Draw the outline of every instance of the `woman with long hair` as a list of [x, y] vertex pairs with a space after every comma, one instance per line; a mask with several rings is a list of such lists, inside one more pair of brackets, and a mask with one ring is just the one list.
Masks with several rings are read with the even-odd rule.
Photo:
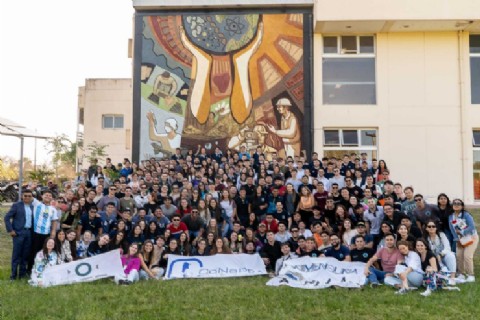
[[155, 260], [154, 247], [154, 243], [150, 240], [146, 240], [140, 252], [139, 256], [141, 263], [141, 269], [139, 273], [139, 277], [146, 280], [150, 279], [155, 279], [159, 280], [163, 275], [163, 269], [160, 268], [158, 264], [159, 260]]
[[31, 278], [29, 281], [30, 284], [36, 286], [43, 286], [42, 276], [44, 271], [49, 268], [53, 266], [58, 265], [62, 263], [55, 239], [50, 237], [45, 240], [43, 246], [42, 250], [37, 253], [34, 260], [34, 266], [32, 270]]
[[217, 238], [215, 242], [215, 246], [211, 249], [210, 253], [211, 255], [220, 254], [230, 254], [232, 253], [226, 242], [221, 238]]
[[411, 243], [402, 240], [397, 242], [398, 249], [403, 257], [403, 263], [396, 266], [395, 270], [393, 275], [387, 276], [385, 279], [385, 284], [391, 285], [396, 287], [400, 289], [395, 293], [400, 294], [406, 294], [410, 287], [420, 287], [423, 282], [424, 273], [422, 269], [422, 265], [420, 257], [417, 252], [410, 250]]
[[188, 235], [186, 232], [182, 232], [179, 237], [178, 245], [179, 253], [180, 255], [185, 256], [189, 256], [191, 252], [191, 246], [189, 242]]
[[145, 238], [144, 236], [141, 228], [140, 225], [136, 225], [132, 230], [129, 235], [127, 239], [127, 242], [130, 244], [137, 243], [139, 248], [140, 248], [145, 240]]
[[73, 258], [71, 252], [70, 243], [67, 239], [65, 230], [60, 229], [56, 234], [55, 241], [56, 239], [56, 246], [60, 255], [60, 260], [65, 263], [73, 261]]
[[61, 220], [61, 230], [66, 231], [70, 229], [76, 229], [81, 217], [80, 205], [78, 201], [74, 201], [71, 205], [69, 209], [62, 213]]
[[238, 232], [232, 231], [228, 240], [228, 246], [232, 253], [243, 253], [243, 244], [241, 240], [239, 238], [239, 234], [237, 233]]
[[459, 278], [463, 279], [467, 282], [475, 282], [474, 266], [473, 259], [475, 251], [478, 245], [479, 240], [477, 230], [472, 215], [466, 211], [463, 201], [460, 199], [454, 199], [452, 202], [453, 212], [449, 217], [449, 224], [450, 230], [453, 236], [453, 240], [456, 242], [456, 255]]
[[437, 206], [439, 211], [438, 216], [440, 220], [439, 231], [442, 231], [446, 236], [450, 243], [451, 248], [454, 253], [456, 251], [456, 247], [453, 241], [453, 236], [450, 230], [449, 223], [448, 221], [449, 217], [453, 212], [453, 208], [450, 201], [449, 197], [444, 193], [440, 193], [437, 198]]
[[298, 204], [297, 209], [300, 213], [302, 218], [302, 222], [309, 223], [310, 218], [312, 217], [313, 207], [314, 205], [315, 207], [315, 200], [311, 191], [308, 187], [304, 186], [300, 188], [300, 196]]
[[450, 274], [450, 279], [449, 284], [455, 284], [455, 276], [457, 267], [455, 254], [452, 251], [447, 236], [441, 231], [439, 229], [434, 219], [429, 219], [426, 221], [424, 233], [428, 246], [428, 250], [430, 250], [436, 258], [440, 265], [438, 268], [440, 269], [442, 265], [447, 269]]
[[208, 221], [212, 218], [206, 204], [206, 202], [204, 199], [200, 199], [198, 202], [198, 206], [197, 207], [199, 214], [199, 215], [204, 221]]
[[267, 198], [264, 192], [264, 191], [263, 187], [259, 185], [255, 187], [255, 192], [253, 197], [252, 206], [252, 212], [254, 212], [256, 216], [262, 219], [265, 215], [267, 211], [268, 205]]
[[222, 210], [222, 216], [226, 223], [225, 224], [222, 229], [222, 237], [225, 237], [229, 230], [231, 230], [233, 226], [233, 221], [238, 220], [237, 214], [237, 210], [235, 201], [231, 197], [230, 192], [226, 189], [222, 191], [220, 202], [219, 201], [219, 205]]
[[295, 190], [294, 185], [290, 183], [287, 183], [286, 188], [286, 192], [284, 197], [285, 199], [285, 209], [288, 213], [291, 217], [292, 216], [298, 204], [299, 197], [296, 191]]
[[121, 260], [124, 271], [124, 274], [115, 276], [115, 282], [118, 284], [128, 285], [138, 281], [139, 279], [139, 273], [141, 266], [141, 260], [139, 257], [139, 247], [137, 243], [131, 243], [128, 248], [127, 254], [121, 256]]
[[252, 211], [249, 215], [248, 219], [244, 227], [246, 228], [250, 228], [255, 231], [257, 230], [259, 222], [255, 213], [253, 212]]
[[160, 235], [160, 231], [156, 222], [155, 221], [151, 221], [148, 225], [148, 228], [144, 231], [145, 239], [145, 240], [149, 240], [153, 242], [154, 242], [159, 235]]
[[353, 226], [351, 219], [347, 218], [343, 221], [343, 225], [341, 239], [343, 240], [343, 244], [348, 247], [350, 247], [352, 239], [358, 234], [358, 231]]
[[111, 238], [112, 240], [108, 243], [109, 251], [113, 250], [120, 249], [120, 253], [122, 254], [127, 251], [128, 247], [128, 243], [125, 238], [126, 238], [126, 233], [123, 231], [119, 231], [112, 237]]
[[157, 199], [157, 194], [156, 192], [152, 192], [147, 195], [147, 203], [142, 207], [146, 210], [146, 214], [149, 215], [153, 214], [153, 213], [158, 206], [159, 205], [159, 201]]
[[420, 238], [415, 241], [415, 250], [420, 257], [422, 269], [424, 273], [424, 279], [423, 283], [427, 290], [420, 294], [423, 296], [428, 296], [435, 290], [443, 288], [447, 283], [446, 279], [448, 278], [444, 274], [440, 272], [439, 262], [428, 246], [427, 242], [424, 239]]
[[74, 229], [70, 229], [66, 231], [66, 236], [69, 243], [70, 245], [70, 249], [73, 262], [74, 261], [78, 259], [77, 254], [77, 240], [76, 242], [77, 235], [75, 230]]
[[413, 249], [413, 245], [415, 241], [415, 237], [409, 233], [407, 225], [401, 224], [398, 226], [397, 233], [397, 241], [404, 241], [409, 243], [410, 244], [410, 248]]

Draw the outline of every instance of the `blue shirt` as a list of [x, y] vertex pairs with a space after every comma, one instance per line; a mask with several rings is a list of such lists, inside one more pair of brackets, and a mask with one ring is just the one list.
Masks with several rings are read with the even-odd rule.
[[24, 204], [25, 210], [25, 224], [24, 228], [32, 228], [32, 221], [33, 209], [33, 205], [31, 204]]
[[346, 256], [350, 256], [350, 250], [345, 246], [341, 245], [339, 249], [340, 250], [336, 250], [332, 247], [326, 249], [325, 254], [326, 257], [332, 257], [340, 261], [342, 261], [344, 260]]

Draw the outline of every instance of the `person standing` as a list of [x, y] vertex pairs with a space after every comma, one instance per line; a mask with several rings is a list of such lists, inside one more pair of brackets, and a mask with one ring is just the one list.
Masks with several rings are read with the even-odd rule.
[[[449, 225], [453, 238], [454, 242], [456, 242], [456, 252], [457, 266], [460, 279], [463, 279], [467, 282], [475, 282], [475, 278], [473, 258], [479, 241], [478, 235], [472, 215], [468, 212], [465, 209], [463, 201], [459, 199], [452, 200], [453, 212], [449, 217]], [[464, 273], [467, 277], [465, 278]]]
[[33, 194], [31, 190], [24, 190], [22, 196], [22, 201], [14, 203], [4, 218], [6, 229], [12, 238], [13, 244], [13, 248], [11, 262], [11, 280], [16, 280], [18, 274], [18, 278], [21, 279], [27, 276], [27, 265], [30, 254], [32, 239], [33, 215], [33, 211], [34, 207], [33, 202]]
[[57, 225], [59, 219], [57, 209], [51, 204], [53, 196], [51, 190], [45, 190], [42, 195], [42, 202], [34, 201], [33, 218], [32, 250], [30, 252], [30, 258], [28, 266], [29, 271], [32, 269], [36, 253], [41, 250], [45, 241], [48, 237], [55, 239], [56, 235]]

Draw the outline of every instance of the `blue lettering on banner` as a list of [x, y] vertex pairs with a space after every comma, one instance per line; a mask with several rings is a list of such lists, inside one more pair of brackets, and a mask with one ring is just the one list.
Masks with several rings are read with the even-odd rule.
[[299, 270], [302, 272], [313, 272], [321, 270], [326, 270], [332, 273], [339, 274], [358, 274], [358, 270], [354, 268], [338, 268], [335, 266], [331, 265], [327, 263], [313, 263], [309, 265], [305, 264], [301, 265], [293, 265], [292, 268]]
[[186, 271], [189, 269], [192, 264], [197, 264], [200, 268], [203, 267], [203, 262], [200, 260], [196, 258], [186, 258], [184, 259], [177, 259], [173, 261], [170, 265], [168, 270], [167, 271], [167, 278], [170, 278], [172, 272], [175, 265], [183, 262], [182, 267], [182, 274], [185, 276]]

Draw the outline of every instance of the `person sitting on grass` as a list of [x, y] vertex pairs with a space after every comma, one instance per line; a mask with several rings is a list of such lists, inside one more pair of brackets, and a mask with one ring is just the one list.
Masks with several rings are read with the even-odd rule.
[[387, 275], [385, 279], [385, 284], [393, 286], [400, 289], [395, 294], [405, 294], [409, 289], [413, 288], [417, 288], [421, 286], [423, 282], [424, 273], [422, 267], [420, 256], [415, 251], [411, 251], [409, 246], [409, 242], [405, 241], [400, 241], [397, 243], [398, 249], [403, 257], [403, 262], [397, 265], [393, 275]]
[[[376, 254], [371, 257], [366, 264], [364, 273], [367, 277], [367, 283], [371, 283], [372, 286], [376, 286], [384, 282], [385, 276], [388, 274], [393, 274], [395, 270], [396, 265], [402, 262], [403, 258], [401, 254], [396, 247], [395, 242], [396, 242], [394, 234], [387, 234], [384, 238], [385, 246], [379, 249]], [[373, 267], [373, 264], [378, 262], [379, 260], [381, 269]]]
[[164, 270], [160, 268], [158, 263], [159, 261], [155, 261], [154, 246], [153, 242], [150, 240], [146, 240], [142, 247], [141, 252], [139, 256], [141, 263], [141, 269], [139, 273], [139, 277], [146, 280], [150, 279], [159, 279], [163, 276]]
[[89, 246], [93, 239], [93, 235], [92, 232], [87, 230], [84, 233], [81, 237], [81, 240], [77, 242], [77, 255], [78, 259], [86, 258], [87, 256], [87, 250]]
[[34, 262], [34, 266], [32, 270], [31, 278], [28, 283], [35, 286], [43, 286], [43, 281], [42, 277], [45, 270], [53, 266], [58, 265], [62, 263], [55, 239], [50, 237], [45, 240], [42, 250], [36, 254]]
[[128, 249], [128, 253], [122, 256], [121, 259], [124, 272], [123, 274], [117, 275], [115, 277], [115, 283], [123, 285], [129, 285], [139, 280], [139, 273], [141, 266], [141, 260], [138, 255], [138, 249], [139, 247], [137, 243], [131, 243]]

